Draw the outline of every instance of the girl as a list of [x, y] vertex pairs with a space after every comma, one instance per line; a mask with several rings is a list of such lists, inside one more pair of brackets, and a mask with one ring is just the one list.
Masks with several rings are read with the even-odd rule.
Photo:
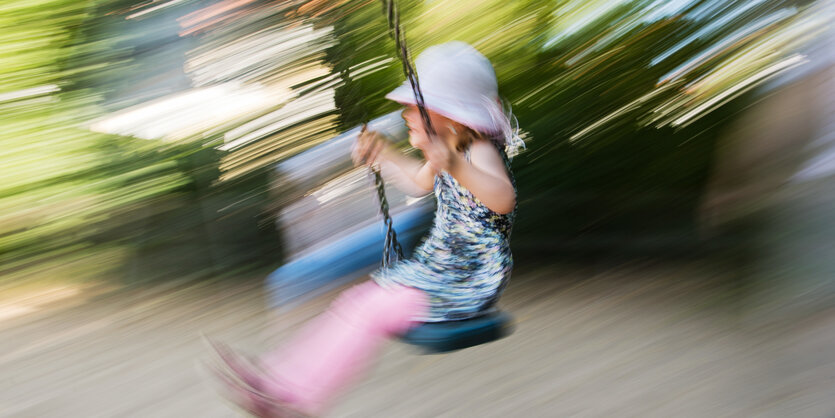
[[435, 192], [437, 207], [433, 228], [411, 258], [371, 274], [373, 280], [358, 285], [341, 294], [328, 310], [308, 324], [289, 345], [265, 356], [257, 362], [249, 362], [222, 346], [214, 345], [227, 369], [218, 373], [239, 405], [258, 416], [300, 416], [321, 414], [340, 391], [360, 375], [385, 340], [402, 335], [417, 323], [465, 319], [477, 316], [494, 305], [510, 276], [512, 262], [509, 241], [516, 205], [516, 194], [507, 154], [523, 145], [500, 105], [495, 74], [490, 61], [470, 46], [458, 41], [427, 48], [415, 61], [425, 104], [437, 136], [427, 134], [408, 81], [385, 97], [407, 106], [402, 115], [409, 129], [410, 143], [424, 153], [425, 161], [419, 162], [399, 153], [375, 132], [362, 132], [351, 155], [357, 164], [378, 164], [394, 173], [409, 189]]

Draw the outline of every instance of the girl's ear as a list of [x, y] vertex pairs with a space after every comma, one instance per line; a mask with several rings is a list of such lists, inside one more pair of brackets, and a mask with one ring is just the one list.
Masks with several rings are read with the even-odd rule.
[[467, 149], [470, 145], [478, 139], [483, 139], [483, 136], [478, 132], [462, 124], [458, 124], [458, 129], [461, 134], [458, 135], [459, 139], [458, 147], [460, 151]]
[[450, 120], [447, 125], [449, 136], [453, 141], [450, 145], [458, 151], [461, 151], [465, 150], [471, 141], [469, 133], [468, 128], [461, 124], [454, 121]]

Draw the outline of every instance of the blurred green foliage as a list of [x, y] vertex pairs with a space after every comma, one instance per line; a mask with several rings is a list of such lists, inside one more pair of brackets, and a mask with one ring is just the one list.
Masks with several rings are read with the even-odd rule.
[[[23, 91], [23, 96], [0, 101], [0, 162], [3, 168], [0, 184], [0, 279], [81, 280], [104, 277], [126, 282], [225, 273], [274, 261], [275, 240], [263, 219], [252, 190], [265, 191], [263, 174], [233, 184], [213, 185], [218, 176], [219, 153], [197, 141], [172, 144], [95, 133], [88, 129], [89, 122], [103, 114], [102, 97], [108, 84], [100, 80], [128, 74], [135, 63], [115, 46], [122, 40], [118, 35], [90, 31], [119, 4], [105, 1], [27, 1], [4, 3], [0, 33], [3, 47], [0, 57], [0, 93]], [[252, 206], [239, 207], [235, 202], [246, 201]]]

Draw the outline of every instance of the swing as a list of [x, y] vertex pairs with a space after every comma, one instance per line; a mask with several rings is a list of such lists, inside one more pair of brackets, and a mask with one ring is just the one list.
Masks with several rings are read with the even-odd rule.
[[[494, 341], [512, 333], [512, 318], [507, 313], [494, 309], [473, 318], [440, 322], [424, 323], [415, 327], [400, 337], [403, 342], [416, 346], [426, 354], [450, 352]], [[427, 132], [433, 135], [434, 131], [426, 110], [416, 74], [411, 65], [399, 23], [399, 13], [393, 0], [383, 0], [387, 17], [390, 36], [394, 39], [405, 74], [411, 85]], [[403, 252], [396, 235], [388, 208], [383, 180], [378, 167], [371, 167], [380, 205], [380, 209], [386, 229], [383, 252], [382, 267], [386, 268], [397, 260], [403, 258]]]

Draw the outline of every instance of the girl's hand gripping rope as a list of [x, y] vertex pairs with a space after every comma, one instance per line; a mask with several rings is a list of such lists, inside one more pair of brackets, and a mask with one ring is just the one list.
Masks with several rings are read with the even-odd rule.
[[357, 138], [356, 143], [352, 150], [352, 158], [356, 166], [367, 164], [371, 165], [382, 162], [391, 151], [391, 147], [381, 134], [375, 131], [367, 131], [367, 125], [364, 124], [360, 133]]
[[457, 141], [456, 136], [447, 131], [445, 137], [436, 136], [422, 144], [421, 148], [427, 161], [435, 172], [445, 171], [450, 173], [460, 164], [462, 159], [460, 154], [456, 150], [453, 144]]

